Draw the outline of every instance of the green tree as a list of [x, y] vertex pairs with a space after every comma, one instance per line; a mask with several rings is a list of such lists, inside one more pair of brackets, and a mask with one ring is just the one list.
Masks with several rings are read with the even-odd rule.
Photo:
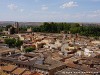
[[11, 25], [7, 25], [5, 29], [6, 30], [8, 31], [9, 28], [13, 26]]
[[20, 47], [23, 43], [24, 42], [18, 39], [17, 41], [16, 39], [15, 46], [19, 48], [20, 48]]
[[35, 50], [35, 47], [27, 47], [26, 49], [25, 47], [25, 52], [31, 52]]
[[5, 44], [7, 44], [11, 49], [11, 47], [15, 47], [20, 48], [20, 47], [23, 43], [24, 42], [18, 39], [19, 40], [17, 40], [13, 38], [12, 39], [10, 38], [6, 39], [5, 40]]
[[16, 39], [12, 38], [14, 39], [5, 39], [5, 44], [6, 44], [10, 47], [15, 47], [15, 45]]
[[3, 30], [3, 27], [1, 25], [0, 27], [0, 32], [4, 31]]
[[19, 29], [19, 31], [23, 32], [27, 31], [27, 27], [25, 26], [21, 26]]

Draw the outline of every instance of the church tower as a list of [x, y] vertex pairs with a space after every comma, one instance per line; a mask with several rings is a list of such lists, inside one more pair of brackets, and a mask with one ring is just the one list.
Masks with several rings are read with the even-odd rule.
[[19, 23], [17, 22], [16, 21], [14, 25], [15, 31], [15, 33], [19, 33]]

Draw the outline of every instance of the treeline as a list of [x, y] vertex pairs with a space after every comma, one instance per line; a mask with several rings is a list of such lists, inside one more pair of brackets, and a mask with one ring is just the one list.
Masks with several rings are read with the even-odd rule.
[[52, 23], [45, 22], [43, 25], [39, 26], [32, 26], [33, 33], [34, 32], [40, 32], [53, 33], [60, 33], [62, 31], [66, 32], [67, 34], [69, 31], [73, 34], [79, 33], [81, 35], [95, 37], [99, 37], [100, 35], [100, 26], [81, 26], [80, 24], [76, 23], [58, 23], [50, 22]]
[[64, 31], [66, 33], [70, 32], [69, 31], [73, 34], [76, 34], [77, 33], [81, 35], [95, 37], [99, 37], [100, 35], [100, 26], [92, 26], [94, 25], [88, 26], [83, 26], [85, 25], [82, 26], [78, 23], [59, 23], [49, 22], [51, 23], [45, 22], [43, 25], [39, 26], [22, 26], [18, 29], [21, 31], [27, 31], [27, 28], [31, 27], [33, 32], [39, 32], [52, 33], [61, 33], [59, 32]]

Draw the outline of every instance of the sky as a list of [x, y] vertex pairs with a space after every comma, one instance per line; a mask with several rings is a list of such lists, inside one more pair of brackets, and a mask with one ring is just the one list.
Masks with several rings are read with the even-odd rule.
[[0, 21], [11, 21], [28, 22], [99, 22], [100, 24], [100, 0], [0, 0]]

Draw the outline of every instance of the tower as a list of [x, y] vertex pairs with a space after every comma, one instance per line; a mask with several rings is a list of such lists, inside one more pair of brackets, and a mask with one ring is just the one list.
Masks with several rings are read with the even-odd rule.
[[19, 33], [19, 23], [17, 22], [16, 21], [14, 25], [15, 31], [15, 33]]

